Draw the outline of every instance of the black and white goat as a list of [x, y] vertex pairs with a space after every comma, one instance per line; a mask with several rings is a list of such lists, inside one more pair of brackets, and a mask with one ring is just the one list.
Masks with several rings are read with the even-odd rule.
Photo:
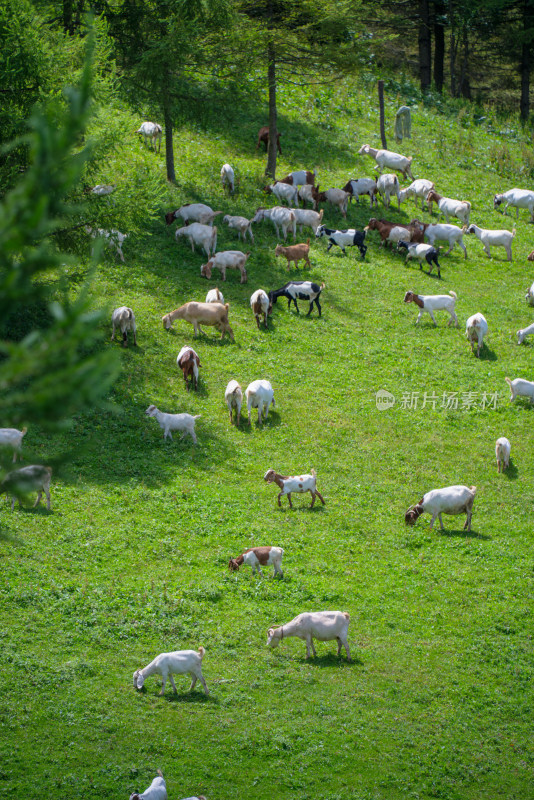
[[330, 229], [323, 225], [317, 229], [316, 238], [328, 237], [329, 243], [327, 250], [328, 253], [332, 246], [336, 245], [340, 247], [346, 256], [346, 246], [358, 246], [363, 260], [367, 251], [367, 247], [364, 243], [366, 232], [362, 232], [354, 229], [338, 230]]
[[319, 302], [319, 298], [322, 291], [325, 287], [325, 283], [319, 285], [310, 281], [292, 281], [285, 284], [281, 289], [275, 290], [271, 290], [268, 295], [271, 305], [276, 304], [278, 297], [287, 297], [289, 310], [292, 301], [294, 303], [297, 313], [300, 313], [297, 303], [297, 299], [311, 302], [307, 316], [309, 316], [315, 302], [320, 318], [321, 314], [321, 306]]
[[403, 248], [407, 251], [406, 264], [409, 259], [414, 257], [418, 259], [420, 264], [420, 269], [422, 269], [422, 260], [425, 259], [429, 266], [429, 274], [431, 273], [435, 263], [438, 273], [438, 278], [441, 278], [440, 265], [438, 260], [439, 250], [430, 244], [426, 244], [412, 243], [404, 241], [399, 241], [397, 246], [399, 250]]

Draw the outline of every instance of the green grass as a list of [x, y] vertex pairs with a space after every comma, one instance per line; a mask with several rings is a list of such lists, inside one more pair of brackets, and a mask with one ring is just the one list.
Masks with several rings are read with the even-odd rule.
[[[106, 250], [94, 282], [95, 305], [131, 305], [137, 315], [139, 346], [122, 352], [123, 370], [112, 395], [119, 412], [81, 416], [53, 446], [74, 449], [73, 459], [52, 485], [53, 511], [2, 508], [0, 520], [2, 676], [0, 797], [126, 797], [136, 787], [144, 789], [162, 767], [171, 799], [198, 793], [215, 798], [314, 798], [318, 800], [422, 798], [526, 798], [532, 795], [532, 601], [533, 411], [523, 399], [511, 405], [504, 376], [532, 378], [532, 345], [517, 347], [513, 333], [533, 320], [523, 296], [534, 276], [526, 257], [533, 242], [526, 212], [520, 212], [512, 265], [498, 249], [490, 262], [475, 237], [466, 237], [468, 261], [458, 249], [442, 260], [442, 282], [380, 248], [372, 233], [365, 262], [313, 242], [311, 278], [325, 283], [322, 319], [296, 314], [279, 301], [267, 331], [257, 330], [248, 301], [255, 288], [279, 288], [288, 278], [284, 259], [274, 259], [275, 234], [266, 222], [258, 227], [245, 286], [231, 270], [226, 283], [199, 278], [203, 257], [178, 244], [160, 219], [125, 244], [125, 266]], [[494, 192], [530, 182], [520, 174], [519, 153], [531, 153], [516, 131], [435, 114], [421, 107], [413, 111], [413, 139], [395, 148], [414, 155], [414, 176], [432, 178], [441, 193], [473, 202], [472, 221], [486, 228], [512, 224], [491, 208]], [[356, 155], [362, 142], [378, 143], [375, 95], [350, 85], [307, 93], [293, 88], [281, 92], [280, 124], [284, 154], [278, 171], [316, 166], [324, 189], [372, 173], [372, 161]], [[225, 212], [251, 214], [262, 203], [264, 156], [254, 151], [255, 133], [265, 118], [237, 110], [234, 124], [215, 112], [176, 138], [178, 189], [162, 189], [161, 211], [199, 199]], [[267, 628], [306, 610], [349, 610], [352, 665], [336, 657], [334, 644], [318, 644], [318, 658], [306, 663], [304, 642], [291, 638], [273, 652], [265, 647]], [[177, 677], [178, 695], [158, 699], [159, 681], [151, 677], [140, 694], [132, 688], [132, 673], [161, 651], [205, 646], [204, 674], [212, 695], [187, 694], [188, 679]], [[223, 343], [213, 331], [195, 341], [185, 322], [166, 334], [160, 316], [218, 284], [225, 295], [237, 344]], [[427, 490], [456, 483], [477, 484], [472, 533], [462, 532], [463, 518], [446, 517], [446, 532], [430, 531], [428, 515], [406, 529], [403, 512]], [[271, 379], [277, 404], [264, 428], [229, 425], [223, 390], [232, 377], [244, 386], [259, 377]], [[294, 496], [295, 510], [276, 507], [276, 489], [262, 481], [268, 467], [290, 474], [315, 467], [326, 505], [310, 511], [308, 497]], [[251, 545], [274, 544], [285, 548], [283, 582], [227, 573], [227, 560]], [[408, 288], [424, 294], [456, 290], [460, 329], [447, 328], [442, 312], [435, 330], [428, 316], [415, 328], [416, 309], [401, 302]], [[167, 411], [199, 413], [197, 447], [189, 439], [164, 443], [161, 429], [143, 414], [150, 402]], [[104, 182], [127, 176], [143, 162], [163, 180], [164, 160], [131, 140], [97, 176]], [[462, 393], [479, 392], [472, 410], [402, 409], [402, 393]], [[192, 343], [203, 361], [199, 393], [186, 393], [175, 357], [184, 343]], [[483, 311], [491, 329], [482, 359], [472, 357], [461, 326], [474, 311]], [[512, 466], [506, 475], [497, 475], [493, 442], [503, 434], [512, 441]], [[235, 198], [224, 197], [217, 175], [226, 160], [236, 166], [240, 181]], [[363, 228], [370, 216], [366, 199], [349, 211], [349, 223]], [[389, 411], [377, 411], [374, 394], [382, 387], [398, 400]], [[219, 249], [240, 248], [236, 238], [219, 224]], [[45, 451], [51, 442], [30, 429], [26, 446]], [[416, 215], [409, 204], [380, 216], [404, 221]], [[497, 410], [479, 408], [482, 392], [498, 393]], [[338, 212], [326, 209], [325, 222], [343, 227]], [[131, 117], [124, 113], [124, 130], [132, 130]], [[392, 123], [395, 97], [386, 110]]]

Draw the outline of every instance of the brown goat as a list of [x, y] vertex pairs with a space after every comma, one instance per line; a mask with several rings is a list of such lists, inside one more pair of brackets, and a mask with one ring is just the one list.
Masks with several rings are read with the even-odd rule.
[[[258, 135], [258, 139], [256, 147], [256, 151], [259, 147], [262, 142], [265, 146], [266, 153], [268, 148], [269, 134], [269, 126], [264, 126], [259, 129]], [[277, 148], [280, 155], [282, 155], [282, 152], [280, 144], [280, 134], [278, 131], [277, 136]]]
[[310, 239], [308, 239], [306, 244], [302, 243], [286, 247], [279, 245], [276, 246], [275, 253], [276, 256], [285, 256], [287, 260], [287, 268], [289, 272], [291, 262], [294, 262], [296, 270], [298, 268], [298, 264], [301, 259], [304, 259], [308, 267], [311, 268], [311, 264], [309, 258], [309, 243]]
[[389, 221], [382, 219], [371, 218], [365, 230], [377, 230], [381, 238], [381, 245], [393, 243], [388, 241], [392, 230], [395, 228], [403, 228], [406, 232], [406, 238], [408, 242], [424, 243], [424, 234], [420, 229], [418, 225], [413, 223], [406, 225]]

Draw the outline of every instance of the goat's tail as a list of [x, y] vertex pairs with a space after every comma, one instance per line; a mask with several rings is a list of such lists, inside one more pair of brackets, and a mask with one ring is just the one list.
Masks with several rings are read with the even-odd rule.
[[306, 243], [307, 245], [308, 247], [310, 242], [310, 241], [309, 237]]
[[350, 614], [347, 612], [343, 612], [343, 614], [345, 618], [349, 623], [350, 620]]
[[477, 488], [476, 486], [471, 486], [470, 488], [470, 492], [474, 495], [476, 494]]
[[468, 201], [462, 201], [467, 207], [468, 205], [468, 209], [471, 210], [471, 203]]
[[321, 292], [326, 286], [326, 284], [323, 282], [320, 286]]
[[505, 377], [505, 380], [508, 384], [511, 390], [512, 390], [512, 382], [510, 378], [509, 377]]
[[201, 417], [203, 415], [198, 414], [200, 415], [194, 415], [193, 418], [195, 420]]
[[514, 227], [512, 231], [511, 234], [512, 232], [512, 237], [515, 237], [516, 233], [516, 229]]
[[311, 471], [311, 475], [315, 478], [317, 473], [316, 473], [315, 469], [312, 468]]
[[163, 778], [163, 774], [161, 770], [161, 769], [158, 768], [157, 771], [158, 775]]
[[198, 650], [198, 653], [201, 660], [202, 660], [205, 654], [205, 648], [202, 646], [200, 646]]
[[452, 291], [449, 291], [449, 293], [455, 300], [457, 299], [457, 295], [454, 291], [450, 290]]
[[26, 436], [25, 435], [27, 431], [27, 427], [26, 426], [22, 428], [21, 434], [22, 436]]

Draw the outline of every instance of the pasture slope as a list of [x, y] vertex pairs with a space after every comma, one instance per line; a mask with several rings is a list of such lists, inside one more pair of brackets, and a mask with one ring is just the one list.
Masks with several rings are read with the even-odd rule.
[[[100, 182], [127, 182], [131, 162], [141, 158], [162, 180], [161, 218], [142, 235], [125, 241], [125, 265], [105, 249], [94, 282], [95, 305], [130, 305], [137, 316], [139, 346], [122, 351], [123, 370], [111, 397], [118, 412], [83, 416], [57, 442], [57, 452], [71, 445], [74, 459], [52, 485], [52, 511], [2, 507], [0, 520], [2, 717], [0, 797], [126, 798], [135, 787], [143, 789], [162, 768], [171, 799], [202, 793], [212, 800], [243, 798], [354, 800], [526, 798], [532, 795], [534, 757], [532, 735], [532, 537], [534, 410], [523, 400], [510, 405], [505, 376], [533, 379], [532, 344], [517, 347], [513, 333], [534, 319], [523, 298], [534, 272], [527, 260], [534, 236], [525, 211], [517, 222], [492, 210], [493, 193], [516, 185], [533, 188], [534, 179], [523, 171], [534, 158], [512, 122], [435, 113], [419, 105], [413, 109], [413, 139], [391, 148], [414, 156], [413, 176], [433, 179], [442, 194], [472, 201], [472, 221], [484, 227], [518, 227], [511, 265], [500, 250], [488, 261], [476, 237], [466, 237], [468, 260], [458, 249], [442, 259], [442, 281], [378, 247], [377, 234], [369, 236], [367, 259], [312, 242], [312, 270], [295, 276], [325, 282], [322, 318], [291, 312], [279, 301], [267, 330], [257, 330], [248, 302], [255, 288], [279, 288], [288, 278], [284, 259], [274, 259], [275, 234], [266, 222], [257, 227], [245, 286], [231, 270], [225, 284], [199, 277], [203, 256], [176, 242], [162, 220], [164, 210], [198, 199], [226, 212], [252, 216], [262, 200], [264, 156], [254, 150], [256, 131], [266, 118], [237, 107], [231, 124], [217, 109], [181, 130], [175, 144], [179, 187], [164, 187], [164, 161], [130, 135], [140, 117], [113, 109], [125, 131], [125, 146], [101, 166]], [[362, 143], [378, 144], [375, 90], [347, 82], [338, 88], [281, 90], [279, 124], [284, 154], [278, 172], [317, 167], [320, 187], [343, 186], [348, 178], [372, 175], [372, 161], [356, 154]], [[304, 642], [290, 638], [274, 652], [265, 647], [267, 629], [305, 610], [348, 610], [353, 664], [335, 656], [335, 643], [318, 644], [318, 658], [306, 663]], [[161, 651], [206, 647], [203, 669], [210, 698], [178, 676], [178, 696], [157, 697], [159, 681], [151, 677], [140, 694], [132, 688], [132, 673]], [[428, 515], [406, 529], [403, 514], [426, 490], [456, 483], [478, 486], [471, 534], [462, 532], [463, 518], [445, 518], [446, 532], [428, 531]], [[490, 324], [487, 345], [479, 361], [473, 357], [461, 329], [448, 328], [442, 312], [435, 330], [428, 317], [415, 329], [416, 308], [402, 304], [407, 289], [424, 294], [455, 290], [460, 323], [481, 310]], [[201, 300], [215, 284], [224, 291], [237, 344], [222, 343], [212, 330], [195, 341], [185, 322], [165, 333], [160, 316], [190, 299]], [[231, 377], [245, 385], [259, 377], [272, 381], [277, 405], [263, 429], [229, 426], [223, 390]], [[308, 496], [294, 496], [295, 510], [276, 508], [276, 490], [262, 480], [269, 467], [289, 475], [314, 468], [327, 506], [308, 510]], [[285, 580], [253, 579], [248, 570], [229, 576], [227, 560], [251, 545], [283, 546]], [[199, 413], [197, 447], [189, 440], [165, 442], [157, 424], [143, 413], [151, 402], [164, 411]], [[186, 393], [175, 357], [185, 343], [193, 344], [202, 361], [199, 392]], [[506, 474], [497, 475], [493, 443], [503, 434], [512, 442], [512, 465]], [[222, 195], [219, 168], [227, 160], [235, 167], [240, 181], [234, 198]], [[362, 228], [371, 216], [367, 199], [349, 209], [349, 224]], [[411, 202], [386, 214], [380, 206], [378, 215], [404, 221], [415, 216]], [[382, 388], [395, 395], [395, 406], [379, 411], [374, 394]], [[219, 221], [219, 249], [241, 247]], [[388, 133], [403, 96], [387, 98]], [[442, 407], [443, 393], [458, 393], [459, 409]], [[26, 442], [38, 451], [46, 440], [31, 429]], [[326, 224], [343, 227], [339, 213], [325, 209]]]

